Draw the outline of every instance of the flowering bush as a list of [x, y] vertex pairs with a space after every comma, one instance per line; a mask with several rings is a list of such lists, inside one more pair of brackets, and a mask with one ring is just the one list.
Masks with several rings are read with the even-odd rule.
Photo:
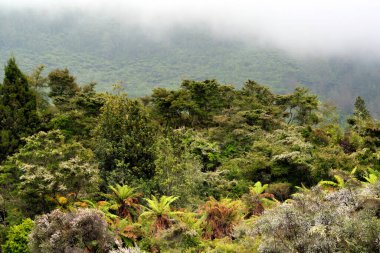
[[74, 212], [64, 213], [59, 210], [55, 210], [48, 214], [43, 215], [36, 219], [35, 226], [30, 235], [30, 239], [29, 246], [32, 252], [54, 252], [58, 253], [77, 252], [108, 252], [112, 247], [115, 241], [108, 230], [104, 215], [99, 211], [92, 209], [80, 209]]
[[353, 189], [344, 188], [333, 192], [325, 191], [318, 187], [296, 194], [291, 201], [283, 204], [279, 207], [268, 211], [260, 218], [250, 232], [250, 234], [255, 236], [259, 235], [262, 239], [259, 249], [260, 252], [378, 252], [380, 249], [380, 222], [376, 215], [379, 210], [380, 204], [378, 198], [380, 194], [380, 180], [374, 185], [370, 185]]

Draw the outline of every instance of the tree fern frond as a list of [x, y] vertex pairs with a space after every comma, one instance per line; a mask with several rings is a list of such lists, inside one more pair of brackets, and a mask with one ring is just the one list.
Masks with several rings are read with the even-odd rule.
[[345, 185], [344, 179], [340, 176], [338, 175], [334, 175], [334, 179], [335, 178], [337, 182], [337, 186], [341, 188], [343, 188]]
[[323, 186], [327, 185], [334, 186], [334, 187], [338, 186], [338, 184], [332, 181], [327, 181], [323, 180], [318, 183], [319, 186]]

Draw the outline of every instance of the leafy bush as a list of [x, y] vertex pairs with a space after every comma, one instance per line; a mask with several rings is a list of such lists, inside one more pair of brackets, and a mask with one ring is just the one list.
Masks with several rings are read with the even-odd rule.
[[161, 232], [155, 240], [159, 245], [163, 252], [175, 249], [185, 249], [191, 252], [196, 249], [197, 250], [201, 250], [202, 238], [202, 224], [205, 219], [205, 215], [198, 214], [192, 213], [182, 213], [176, 221], [170, 228], [166, 230]]
[[172, 141], [168, 138], [158, 138], [155, 147], [155, 153], [156, 157], [155, 161], [156, 171], [155, 175], [153, 179], [157, 189], [161, 194], [169, 196], [169, 195], [178, 196], [179, 198], [175, 205], [181, 205], [181, 206], [193, 204], [194, 195], [196, 195], [203, 175], [201, 171], [202, 166], [198, 159], [185, 148], [176, 150]]
[[2, 245], [2, 249], [4, 253], [26, 253], [30, 252], [28, 246], [28, 236], [32, 230], [34, 226], [34, 222], [30, 219], [25, 219], [21, 224], [12, 226], [9, 231], [7, 235], [7, 239], [4, 245]]
[[132, 186], [136, 186], [140, 185], [139, 179], [145, 181], [151, 179], [155, 173], [153, 146], [158, 131], [155, 127], [146, 108], [137, 100], [128, 99], [126, 95], [119, 94], [115, 95], [107, 94], [105, 97], [105, 103], [101, 109], [101, 113], [98, 119], [98, 123], [94, 131], [95, 141], [94, 149], [100, 164], [101, 175], [105, 185], [128, 184]]
[[19, 171], [20, 175], [18, 181], [18, 194], [24, 201], [24, 211], [30, 216], [51, 210], [55, 204], [51, 201], [59, 195], [63, 196], [68, 195], [72, 195], [74, 199], [87, 196], [98, 189], [99, 181], [99, 172], [91, 150], [84, 148], [80, 143], [67, 141], [61, 131], [57, 130], [46, 132], [40, 132], [25, 139], [26, 143], [17, 153], [10, 157], [8, 162], [17, 169], [11, 173]]
[[45, 252], [55, 252], [60, 253], [73, 252], [106, 252], [111, 249], [115, 243], [115, 239], [111, 235], [109, 231], [103, 214], [97, 210], [91, 209], [80, 209], [74, 212], [64, 213], [59, 210], [55, 210], [49, 214], [45, 214], [36, 219], [34, 228], [30, 236], [30, 241], [29, 245], [32, 253]]
[[257, 181], [254, 186], [249, 188], [249, 193], [245, 194], [242, 198], [248, 210], [247, 215], [246, 213], [245, 218], [249, 218], [253, 215], [256, 216], [260, 215], [264, 212], [265, 208], [275, 206], [277, 202], [273, 195], [264, 191], [268, 188], [268, 184], [266, 184], [262, 185], [260, 181]]
[[283, 204], [279, 207], [266, 212], [257, 222], [251, 231], [251, 235], [258, 235], [262, 237], [262, 241], [259, 247], [259, 252], [378, 252], [380, 248], [379, 234], [380, 228], [380, 222], [376, 215], [380, 207], [380, 203], [378, 199], [380, 195], [380, 180], [374, 185], [368, 185], [364, 188], [350, 189], [344, 188], [333, 192], [327, 191], [323, 191], [320, 187], [316, 187], [311, 190], [305, 190], [301, 193], [296, 194], [291, 201]]
[[281, 201], [284, 201], [290, 197], [291, 188], [291, 184], [289, 183], [284, 182], [280, 183], [275, 183], [269, 184], [268, 188], [265, 191], [270, 194], [273, 194], [275, 198]]
[[153, 220], [152, 227], [153, 232], [156, 233], [161, 230], [169, 228], [172, 224], [171, 218], [177, 213], [172, 211], [170, 206], [174, 201], [178, 199], [178, 197], [170, 196], [161, 196], [159, 199], [154, 196], [150, 199], [144, 199], [148, 202], [148, 206], [145, 211], [140, 215], [140, 218], [145, 217]]

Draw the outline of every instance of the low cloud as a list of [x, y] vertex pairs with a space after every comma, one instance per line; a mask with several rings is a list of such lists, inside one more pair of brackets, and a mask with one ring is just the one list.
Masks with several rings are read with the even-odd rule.
[[253, 42], [283, 49], [297, 55], [314, 55], [343, 56], [347, 55], [380, 57], [380, 16], [377, 12], [380, 8], [380, 2], [371, 0], [317, 0], [259, 0], [238, 0], [233, 1], [229, 0], [136, 0], [121, 1], [89, 0], [0, 0], [0, 9], [4, 11], [27, 10], [39, 11], [46, 17], [53, 18], [68, 11], [76, 10], [96, 18], [112, 18], [123, 24], [137, 25], [148, 34], [152, 34], [156, 36], [165, 35], [174, 27], [179, 27], [183, 26], [207, 29], [216, 36], [226, 38], [241, 40], [248, 43]]

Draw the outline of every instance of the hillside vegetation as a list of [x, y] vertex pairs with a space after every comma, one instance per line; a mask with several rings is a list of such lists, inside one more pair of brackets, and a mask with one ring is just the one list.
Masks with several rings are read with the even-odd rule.
[[184, 80], [177, 89], [155, 88], [150, 95], [137, 98], [130, 98], [120, 85], [115, 85], [112, 92], [95, 92], [95, 83], [79, 85], [74, 76], [66, 69], [56, 69], [45, 74], [42, 66], [26, 76], [11, 57], [5, 66], [3, 82], [0, 86], [0, 224], [2, 252], [55, 252], [265, 252], [378, 252], [380, 248], [380, 179], [380, 122], [372, 117], [361, 96], [352, 101], [355, 109], [348, 119], [346, 129], [338, 123], [338, 115], [334, 108], [322, 102], [306, 88], [298, 87], [289, 93], [279, 94], [249, 79], [240, 89], [214, 80]]
[[100, 16], [94, 17], [78, 12], [64, 12], [57, 15], [31, 11], [24, 11], [0, 11], [0, 60], [5, 63], [10, 56], [15, 56], [24, 70], [29, 73], [39, 64], [45, 65], [48, 71], [58, 68], [68, 67], [82, 83], [98, 81], [97, 91], [111, 91], [114, 83], [121, 81], [132, 98], [149, 94], [154, 87], [178, 88], [182, 80], [189, 79], [193, 80], [216, 79], [225, 84], [234, 84], [239, 89], [247, 79], [253, 79], [270, 87], [275, 91], [284, 94], [299, 86], [308, 87], [325, 100], [332, 100], [345, 114], [353, 111], [352, 101], [358, 96], [365, 98], [369, 109], [377, 118], [380, 113], [376, 101], [380, 100], [378, 89], [380, 63], [375, 60], [351, 57], [295, 57], [268, 45], [263, 45], [255, 41], [244, 43], [231, 38], [217, 36], [205, 28], [175, 27], [159, 35], [149, 33], [138, 26], [113, 20]]

